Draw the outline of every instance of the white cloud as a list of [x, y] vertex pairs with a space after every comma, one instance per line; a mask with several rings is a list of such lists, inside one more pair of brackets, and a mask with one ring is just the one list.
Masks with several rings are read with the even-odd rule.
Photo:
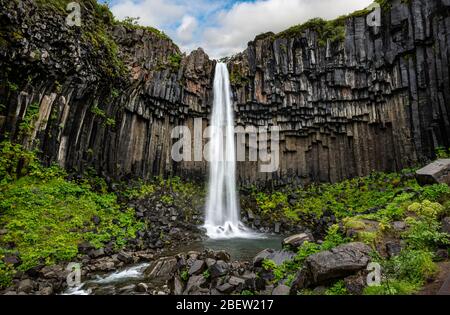
[[305, 22], [311, 18], [318, 17], [329, 19], [364, 8], [371, 4], [374, 0], [264, 0], [240, 1], [231, 6], [226, 6], [235, 0], [116, 0], [112, 10], [115, 16], [122, 19], [128, 16], [135, 17], [140, 17], [140, 23], [144, 25], [150, 25], [161, 29], [173, 38], [176, 43], [180, 45], [182, 50], [189, 51], [201, 46], [213, 58], [218, 58], [230, 55], [244, 50], [248, 41], [252, 40], [258, 34], [270, 31], [279, 32], [291, 26]]
[[126, 17], [139, 17], [139, 23], [143, 25], [152, 26], [160, 28], [168, 27], [171, 24], [182, 18], [186, 11], [186, 6], [175, 1], [153, 0], [143, 0], [138, 2], [130, 0], [120, 0], [111, 7], [111, 10], [118, 19], [123, 19]]
[[372, 0], [259, 0], [261, 1], [239, 3], [235, 5], [228, 11], [223, 11], [218, 15], [217, 22], [217, 26], [211, 27], [207, 27], [204, 32], [202, 44], [206, 51], [213, 57], [221, 57], [233, 54], [242, 51], [246, 46], [247, 42], [251, 40], [258, 34], [270, 31], [277, 33], [291, 26], [305, 22], [310, 19], [316, 17], [320, 17], [326, 19], [331, 19], [354, 11], [366, 7], [372, 3]]
[[180, 25], [177, 29], [176, 33], [178, 38], [183, 44], [192, 41], [195, 30], [196, 31], [198, 23], [195, 17], [189, 15], [185, 15], [182, 20]]

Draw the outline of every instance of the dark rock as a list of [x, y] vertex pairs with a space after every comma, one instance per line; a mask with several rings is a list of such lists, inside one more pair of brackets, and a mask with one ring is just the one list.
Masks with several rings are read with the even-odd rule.
[[206, 284], [206, 279], [202, 276], [204, 275], [195, 275], [191, 277], [190, 277], [186, 285], [186, 290], [182, 293], [185, 295], [190, 295], [188, 294], [194, 295], [199, 294], [202, 288], [202, 286]]
[[97, 258], [105, 256], [105, 252], [104, 248], [100, 248], [100, 249], [91, 250], [88, 255], [89, 255], [89, 257], [93, 258]]
[[126, 264], [130, 264], [134, 262], [133, 256], [130, 254], [123, 251], [122, 251], [117, 254], [117, 259]]
[[450, 236], [450, 217], [445, 217], [442, 221], [442, 232], [445, 233], [449, 234]]
[[366, 285], [367, 280], [364, 274], [358, 274], [356, 275], [349, 276], [344, 279], [344, 281], [346, 290], [351, 294], [356, 295], [361, 295]]
[[21, 260], [18, 254], [6, 254], [4, 258], [3, 257], [3, 262], [8, 265], [10, 265], [17, 266], [21, 264]]
[[205, 270], [205, 261], [197, 259], [191, 264], [189, 271], [189, 275], [197, 275], [201, 273]]
[[399, 255], [402, 249], [402, 246], [399, 241], [388, 241], [390, 242], [386, 242], [385, 246], [386, 250], [386, 252], [389, 258]]
[[78, 245], [78, 252], [81, 254], [88, 254], [90, 251], [95, 250], [95, 247], [88, 242], [83, 242], [79, 244]]
[[438, 261], [439, 260], [445, 260], [449, 258], [448, 250], [446, 249], [438, 249], [435, 254], [435, 255]]
[[45, 287], [39, 290], [38, 295], [53, 295], [54, 292], [52, 287], [50, 286], [46, 287]]
[[290, 236], [284, 239], [282, 243], [283, 247], [288, 247], [294, 250], [298, 249], [303, 243], [307, 241], [310, 242], [314, 241], [311, 236], [305, 233], [300, 233], [302, 234], [298, 234]]
[[405, 222], [401, 221], [394, 221], [393, 223], [392, 221], [392, 226], [395, 231], [397, 231], [401, 232], [405, 230], [406, 228], [407, 227]]
[[138, 292], [143, 293], [147, 292], [148, 288], [148, 285], [144, 283], [138, 283], [135, 288], [135, 291]]
[[34, 287], [34, 284], [32, 280], [30, 279], [23, 279], [25, 280], [20, 281], [18, 285], [17, 292], [20, 293], [20, 292], [27, 293], [27, 294], [32, 292]]
[[215, 252], [215, 259], [218, 260], [223, 260], [221, 261], [229, 262], [231, 257], [230, 254], [223, 250], [220, 250]]
[[294, 280], [300, 288], [303, 286], [310, 286], [320, 284], [328, 281], [334, 279], [342, 278], [353, 274], [360, 270], [364, 269], [370, 261], [370, 256], [371, 248], [363, 243], [356, 242], [352, 243], [344, 244], [330, 250], [317, 253], [310, 256], [305, 260], [305, 266], [301, 273], [300, 281]]
[[209, 266], [209, 270], [211, 278], [216, 278], [227, 274], [229, 270], [229, 265], [225, 261], [219, 260], [215, 263], [215, 264], [210, 267]]
[[450, 185], [450, 159], [440, 159], [429, 164], [423, 168], [416, 171], [416, 177], [419, 184], [424, 185], [443, 183]]
[[96, 216], [93, 216], [92, 219], [92, 221], [96, 226], [99, 225], [101, 221], [100, 217]]
[[267, 259], [270, 260], [274, 261], [277, 265], [281, 265], [284, 261], [291, 260], [295, 255], [296, 254], [292, 252], [287, 250], [282, 250], [266, 249], [257, 254], [253, 260], [253, 265], [256, 267], [261, 267], [263, 261]]
[[290, 293], [290, 287], [286, 286], [287, 285], [279, 284], [281, 285], [276, 286], [274, 290], [272, 291], [272, 295], [289, 295]]
[[235, 286], [229, 283], [224, 283], [224, 284], [217, 286], [216, 289], [220, 292], [225, 294], [229, 294], [234, 291]]
[[171, 275], [175, 270], [177, 263], [177, 259], [173, 257], [163, 257], [152, 263], [144, 272], [149, 278], [154, 278], [169, 279]]
[[168, 285], [171, 293], [175, 295], [182, 295], [184, 291], [184, 284], [180, 277], [176, 275], [175, 276], [171, 278], [168, 282]]

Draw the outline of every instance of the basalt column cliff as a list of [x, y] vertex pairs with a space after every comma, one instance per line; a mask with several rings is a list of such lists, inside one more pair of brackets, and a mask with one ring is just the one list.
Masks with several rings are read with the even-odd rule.
[[[253, 126], [276, 125], [280, 127], [280, 168], [275, 173], [259, 173], [256, 162], [241, 162], [238, 167], [240, 183], [281, 183], [285, 181], [335, 181], [349, 177], [368, 174], [373, 170], [390, 171], [399, 170], [433, 157], [435, 148], [450, 145], [450, 83], [449, 78], [450, 0], [381, 1], [381, 27], [371, 27], [366, 22], [367, 11], [358, 12], [331, 22], [314, 20], [281, 33], [259, 35], [242, 53], [227, 59], [234, 95], [236, 124], [244, 127]], [[109, 177], [118, 178], [174, 174], [203, 177], [207, 174], [206, 162], [174, 162], [170, 155], [172, 146], [171, 131], [175, 125], [188, 125], [193, 132], [194, 118], [203, 118], [203, 129], [207, 125], [212, 103], [212, 86], [215, 63], [200, 49], [186, 56], [163, 34], [153, 29], [113, 21], [109, 11], [90, 0], [80, 1], [84, 13], [82, 27], [66, 26], [64, 7], [45, 5], [38, 1], [0, 1], [0, 58], [1, 76], [0, 99], [0, 128], [2, 137], [9, 137], [41, 150], [44, 159], [78, 171], [91, 167]]]

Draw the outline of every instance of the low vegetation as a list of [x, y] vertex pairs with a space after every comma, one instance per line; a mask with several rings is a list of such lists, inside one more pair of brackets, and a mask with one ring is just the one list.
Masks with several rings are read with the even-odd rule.
[[[42, 167], [34, 152], [27, 151], [17, 144], [13, 144], [8, 141], [3, 141], [0, 145], [0, 228], [2, 232], [0, 241], [0, 288], [9, 285], [12, 277], [17, 270], [25, 271], [39, 265], [49, 265], [62, 261], [69, 261], [78, 255], [78, 245], [85, 240], [97, 248], [103, 247], [107, 242], [117, 249], [122, 248], [128, 240], [134, 238], [137, 231], [143, 228], [143, 224], [135, 221], [134, 210], [125, 208], [117, 202], [117, 196], [102, 189], [95, 190], [88, 180], [70, 181], [66, 179], [67, 175], [63, 170], [56, 166]], [[14, 266], [5, 264], [1, 258], [8, 255], [16, 255], [20, 262]]]
[[[269, 261], [264, 261], [264, 267], [273, 272], [275, 283], [284, 280], [288, 283], [292, 280], [306, 258], [315, 253], [332, 248], [340, 244], [352, 241], [362, 241], [373, 247], [373, 260], [381, 264], [383, 272], [382, 285], [366, 288], [363, 294], [411, 294], [416, 292], [431, 278], [436, 274], [437, 269], [435, 252], [439, 248], [449, 248], [450, 236], [441, 231], [441, 219], [450, 214], [450, 188], [445, 183], [421, 187], [411, 175], [413, 170], [406, 170], [399, 174], [375, 173], [363, 178], [357, 178], [334, 184], [313, 185], [306, 188], [291, 189], [271, 193], [255, 192], [251, 193], [258, 208], [255, 213], [265, 220], [288, 220], [300, 223], [313, 222], [310, 218], [322, 218], [326, 216], [334, 216], [337, 222], [329, 228], [323, 239], [323, 244], [306, 242], [299, 248], [294, 259], [278, 266]], [[384, 239], [400, 239], [404, 244], [399, 255], [388, 258], [380, 252]], [[329, 287], [325, 294], [348, 294], [339, 282]], [[392, 226], [394, 221], [405, 223], [406, 229], [402, 232], [396, 231]], [[309, 290], [303, 290], [298, 294], [314, 294]], [[354, 231], [349, 237], [345, 234], [350, 230]]]

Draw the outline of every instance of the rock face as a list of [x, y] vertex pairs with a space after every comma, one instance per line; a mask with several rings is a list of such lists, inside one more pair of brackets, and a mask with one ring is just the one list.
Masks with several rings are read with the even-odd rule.
[[[449, 36], [450, 32], [449, 1], [445, 0], [392, 0], [390, 9], [383, 10], [381, 28], [368, 27], [365, 16], [351, 16], [344, 21], [345, 35], [342, 40], [323, 40], [319, 31], [310, 28], [280, 35], [268, 34], [255, 38], [244, 52], [228, 60], [236, 111], [236, 125], [243, 127], [280, 126], [280, 167], [273, 173], [262, 173], [257, 170], [264, 162], [239, 162], [238, 176], [241, 183], [278, 183], [286, 181], [334, 181], [353, 176], [366, 175], [373, 170], [394, 171], [433, 157], [435, 148], [439, 146], [450, 147]], [[110, 17], [89, 0], [80, 1], [83, 11], [83, 26], [79, 28], [66, 26], [64, 12], [49, 9], [30, 0], [16, 1], [0, 0], [2, 28], [0, 35], [0, 134], [41, 150], [43, 159], [48, 163], [56, 161], [65, 168], [78, 171], [93, 167], [103, 175], [119, 179], [171, 174], [194, 177], [205, 177], [207, 163], [201, 159], [195, 162], [173, 161], [171, 157], [172, 144], [179, 139], [170, 139], [174, 126], [187, 125], [194, 137], [195, 118], [204, 118], [197, 126], [201, 132], [206, 126], [212, 103], [212, 86], [215, 63], [200, 48], [187, 56], [181, 55], [178, 47], [160, 33], [107, 22]], [[31, 118], [30, 129], [21, 124]]]
[[450, 185], [450, 159], [439, 159], [421, 169], [416, 171], [416, 176], [418, 181], [421, 185], [441, 183], [445, 183]]
[[353, 274], [365, 268], [370, 261], [370, 256], [371, 248], [363, 243], [355, 242], [353, 243], [344, 244], [330, 250], [317, 253], [310, 256], [305, 260], [305, 267], [298, 274], [291, 287], [291, 292], [295, 293], [299, 289], [324, 283], [331, 280], [348, 276]]

